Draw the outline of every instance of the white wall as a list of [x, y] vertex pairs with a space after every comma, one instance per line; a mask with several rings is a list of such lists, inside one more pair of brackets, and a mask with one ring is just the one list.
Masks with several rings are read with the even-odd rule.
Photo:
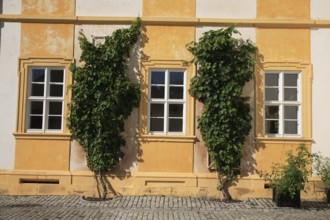
[[142, 14], [142, 0], [76, 0], [76, 15], [81, 16], [141, 16]]
[[2, 2], [2, 14], [21, 14], [21, 1], [23, 0], [1, 0]]
[[329, 96], [330, 90], [329, 91], [330, 79], [330, 35], [330, 29], [316, 29], [311, 31], [311, 60], [313, 67], [312, 94], [312, 134], [314, 142], [312, 149], [314, 153], [315, 152], [321, 151], [322, 154], [330, 157], [330, 138], [329, 140], [330, 132], [330, 100]]
[[15, 131], [16, 119], [16, 115], [18, 80], [17, 70], [19, 53], [20, 53], [20, 24], [14, 23], [2, 23], [1, 33], [0, 37], [1, 41], [0, 50], [0, 78], [1, 76], [0, 85], [0, 154], [0, 169], [12, 169], [14, 165], [14, 153], [15, 145], [14, 136], [11, 134]]
[[330, 1], [328, 0], [312, 0], [310, 1], [311, 13], [311, 19], [330, 19]]
[[256, 0], [196, 0], [196, 17], [203, 18], [226, 18], [230, 19], [241, 18], [252, 19], [256, 18]]

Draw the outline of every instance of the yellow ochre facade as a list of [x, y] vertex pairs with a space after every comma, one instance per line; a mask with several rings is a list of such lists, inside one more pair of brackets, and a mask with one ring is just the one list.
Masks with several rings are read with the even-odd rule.
[[[74, 82], [69, 68], [71, 63], [79, 63], [80, 52], [78, 34], [81, 29], [88, 39], [96, 42], [118, 29], [128, 27], [137, 16], [142, 19], [142, 30], [141, 40], [131, 54], [129, 71], [130, 79], [141, 84], [141, 101], [138, 109], [134, 109], [125, 126], [126, 146], [122, 148], [125, 156], [120, 163], [107, 177], [113, 190], [110, 195], [167, 195], [221, 197], [221, 193], [217, 190], [217, 176], [211, 169], [207, 151], [197, 127], [197, 116], [202, 112], [202, 105], [189, 95], [190, 81], [198, 69], [195, 65], [184, 62], [193, 58], [185, 45], [199, 39], [206, 31], [223, 28], [235, 23], [243, 39], [250, 39], [259, 48], [253, 80], [246, 85], [244, 95], [249, 95], [253, 119], [251, 132], [246, 139], [242, 157], [240, 178], [235, 186], [230, 187], [230, 194], [236, 199], [251, 197], [271, 197], [272, 191], [258, 175], [258, 171], [269, 171], [272, 164], [285, 160], [287, 151], [297, 148], [300, 144], [305, 144], [311, 152], [320, 152], [325, 156], [330, 156], [329, 127], [326, 122], [330, 120], [327, 90], [330, 83], [330, 42], [330, 3], [320, 0], [123, 0], [2, 0], [0, 4], [0, 120], [0, 195], [76, 195], [94, 196], [98, 195], [93, 173], [86, 167], [86, 156], [80, 145], [73, 139], [66, 125], [71, 92], [67, 87]], [[181, 106], [181, 115], [175, 127], [171, 127], [169, 116], [164, 116], [164, 125], [160, 130], [150, 112], [153, 102], [152, 92], [153, 86], [151, 78], [160, 73], [166, 78], [174, 74], [182, 76], [181, 97], [173, 102], [163, 100], [165, 106]], [[319, 178], [311, 176], [301, 198], [323, 199], [323, 189]], [[282, 94], [274, 101], [274, 90]], [[291, 110], [290, 117], [284, 112]]]

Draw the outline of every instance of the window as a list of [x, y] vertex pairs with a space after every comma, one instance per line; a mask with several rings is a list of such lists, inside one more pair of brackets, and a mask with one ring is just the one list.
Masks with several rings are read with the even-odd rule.
[[63, 127], [64, 89], [64, 83], [65, 75], [64, 68], [50, 67], [35, 67], [29, 68], [28, 75], [28, 84], [27, 107], [27, 131], [36, 131], [40, 132], [55, 131], [61, 131]]
[[265, 134], [271, 136], [297, 136], [301, 135], [301, 101], [300, 96], [301, 92], [300, 83], [300, 73], [296, 72], [266, 72], [265, 75], [264, 99], [265, 111], [265, 120], [264, 122]]
[[169, 70], [167, 69], [161, 70], [151, 70], [149, 73], [149, 114], [148, 127], [150, 133], [162, 133], [164, 134], [171, 133], [184, 134], [185, 106], [185, 72], [182, 70]]

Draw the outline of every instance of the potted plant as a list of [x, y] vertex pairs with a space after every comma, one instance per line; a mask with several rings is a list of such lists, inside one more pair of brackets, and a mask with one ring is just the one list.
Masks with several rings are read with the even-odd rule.
[[270, 186], [273, 190], [273, 200], [278, 207], [293, 207], [300, 208], [300, 191], [304, 189], [305, 184], [307, 181], [309, 172], [308, 165], [310, 162], [310, 154], [304, 144], [301, 144], [297, 149], [296, 155], [290, 150], [287, 154], [287, 158], [285, 163], [277, 163], [272, 166], [272, 173], [262, 173], [260, 174], [262, 178], [269, 182]]
[[319, 153], [317, 153], [312, 155], [313, 165], [313, 171], [315, 171], [318, 176], [320, 176], [321, 179], [324, 185], [325, 192], [327, 199], [327, 203], [330, 203], [330, 158], [325, 156], [323, 156]]

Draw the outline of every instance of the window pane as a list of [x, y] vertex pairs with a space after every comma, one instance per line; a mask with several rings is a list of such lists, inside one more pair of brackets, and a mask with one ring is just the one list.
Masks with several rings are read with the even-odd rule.
[[51, 70], [50, 73], [50, 82], [63, 82], [64, 73], [63, 70]]
[[153, 72], [155, 71], [151, 72], [151, 84], [165, 84], [165, 72]]
[[169, 132], [180, 132], [184, 131], [182, 129], [183, 125], [182, 127], [183, 122], [182, 124], [183, 120], [181, 119], [169, 119]]
[[265, 127], [266, 133], [271, 134], [278, 134], [279, 130], [279, 126], [278, 126], [279, 124], [277, 120], [267, 120], [265, 124]]
[[163, 132], [164, 130], [164, 119], [158, 118], [150, 118], [150, 131], [156, 131]]
[[169, 107], [169, 117], [183, 117], [183, 104], [170, 104]]
[[172, 99], [183, 99], [183, 87], [170, 87], [170, 93], [169, 98]]
[[271, 100], [275, 101], [279, 99], [278, 98], [279, 94], [278, 96], [279, 91], [278, 88], [266, 88], [265, 91], [265, 100], [268, 101], [273, 101]]
[[181, 85], [185, 84], [184, 83], [183, 80], [184, 82], [184, 73], [182, 72], [170, 72], [170, 84]]
[[296, 74], [284, 74], [284, 86], [288, 86], [297, 87], [297, 85], [298, 75]]
[[62, 102], [49, 102], [49, 114], [52, 115], [62, 115]]
[[278, 86], [279, 74], [265, 74], [265, 86]]
[[48, 94], [52, 97], [62, 97], [63, 95], [63, 85], [50, 85], [50, 94]]
[[267, 106], [265, 107], [266, 113], [266, 119], [278, 119], [279, 117], [279, 106]]
[[32, 85], [31, 92], [31, 96], [44, 96], [44, 84], [32, 84], [31, 87]]
[[161, 98], [161, 99], [165, 98], [165, 90], [164, 86], [152, 86], [151, 89], [151, 98]]
[[30, 116], [30, 129], [42, 129], [42, 116]]
[[164, 104], [151, 104], [150, 107], [150, 116], [153, 117], [164, 117]]
[[48, 129], [61, 129], [61, 125], [62, 117], [56, 116], [49, 116], [48, 119]]
[[43, 102], [37, 101], [32, 101], [30, 105], [30, 114], [41, 114], [42, 116], [43, 112]]
[[284, 109], [284, 119], [297, 119], [298, 117], [298, 107], [296, 106], [285, 106]]
[[43, 69], [32, 69], [32, 82], [44, 82], [45, 80], [45, 70]]
[[297, 121], [286, 121], [284, 122], [285, 124], [284, 133], [287, 134], [298, 134], [298, 126]]
[[297, 89], [295, 88], [285, 88], [284, 91], [284, 100], [287, 101], [297, 101]]

